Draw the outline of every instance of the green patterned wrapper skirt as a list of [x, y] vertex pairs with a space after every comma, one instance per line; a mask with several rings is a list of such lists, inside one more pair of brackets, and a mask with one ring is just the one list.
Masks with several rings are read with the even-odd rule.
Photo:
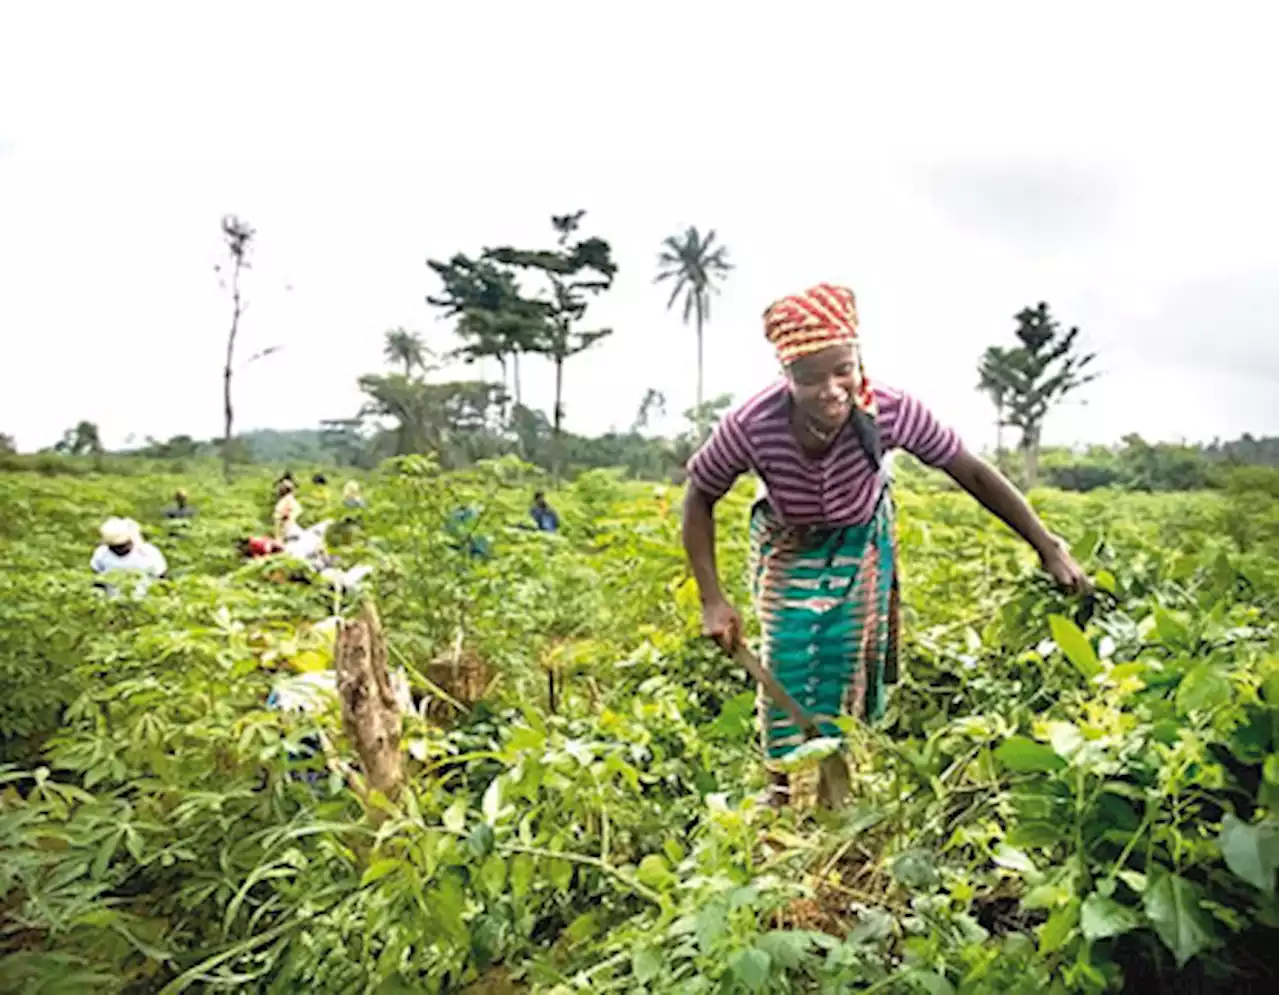
[[[896, 681], [900, 615], [893, 505], [887, 488], [870, 523], [837, 527], [794, 527], [781, 524], [767, 500], [757, 501], [750, 518], [750, 574], [763, 637], [761, 660], [804, 711], [812, 717], [826, 735], [842, 736], [832, 720], [843, 715], [874, 721], [884, 714], [887, 685]], [[772, 766], [805, 741], [804, 734], [784, 711], [759, 691], [758, 708], [766, 764]]]

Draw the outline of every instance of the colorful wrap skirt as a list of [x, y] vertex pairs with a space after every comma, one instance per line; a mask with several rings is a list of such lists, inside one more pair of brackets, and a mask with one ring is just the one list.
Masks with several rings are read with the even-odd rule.
[[[842, 715], [873, 721], [884, 714], [887, 686], [897, 680], [900, 614], [893, 504], [887, 488], [871, 520], [866, 524], [835, 527], [792, 527], [780, 523], [767, 499], [756, 502], [750, 517], [750, 580], [763, 635], [761, 662], [828, 736], [843, 736], [832, 720]], [[773, 767], [806, 739], [791, 718], [759, 689], [758, 708], [766, 765]]]

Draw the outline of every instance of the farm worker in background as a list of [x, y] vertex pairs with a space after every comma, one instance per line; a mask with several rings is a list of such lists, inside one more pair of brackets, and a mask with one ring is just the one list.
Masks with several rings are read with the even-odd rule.
[[345, 507], [354, 509], [367, 507], [361, 494], [359, 482], [353, 480], [349, 480], [344, 484], [343, 495], [343, 503]]
[[312, 476], [312, 483], [317, 489], [317, 498], [322, 505], [327, 504], [329, 500], [327, 486], [327, 478], [325, 474], [318, 472]]
[[240, 541], [238, 545], [243, 556], [253, 559], [270, 556], [283, 551], [285, 544], [272, 537], [260, 536], [256, 537], [248, 537]]
[[332, 523], [326, 520], [316, 524], [307, 529], [303, 529], [296, 524], [292, 524], [287, 528], [283, 545], [283, 552], [287, 555], [303, 561], [318, 572], [332, 565], [325, 543], [325, 534]]
[[[1086, 591], [1089, 581], [1062, 541], [1050, 533], [1018, 491], [995, 469], [965, 449], [957, 435], [912, 395], [866, 377], [861, 360], [855, 296], [848, 288], [823, 284], [774, 302], [764, 313], [764, 330], [780, 361], [784, 377], [728, 413], [690, 461], [683, 517], [683, 543], [701, 594], [704, 633], [731, 651], [742, 639], [742, 620], [721, 589], [715, 558], [714, 505], [743, 473], [755, 472], [765, 488], [750, 512], [750, 576], [763, 636], [762, 662], [827, 735], [840, 736], [832, 720], [842, 713], [874, 721], [885, 712], [886, 685], [896, 680], [899, 613], [894, 511], [883, 460], [887, 450], [905, 449], [926, 464], [940, 469], [1030, 544], [1051, 576], [1071, 592]], [[804, 738], [784, 710], [760, 696], [758, 709], [773, 804], [789, 800], [789, 778], [776, 767]]]
[[[98, 575], [107, 575], [117, 571], [126, 571], [143, 575], [135, 588], [135, 596], [139, 596], [145, 592], [151, 580], [162, 578], [167, 574], [167, 564], [164, 557], [156, 547], [144, 541], [137, 523], [131, 519], [110, 518], [101, 527], [102, 545], [98, 546], [92, 555], [90, 565], [92, 571]], [[99, 580], [96, 585], [103, 588], [112, 596], [118, 595], [118, 590], [113, 586]]]
[[453, 539], [452, 545], [456, 549], [461, 550], [465, 549], [473, 559], [487, 559], [490, 554], [490, 544], [488, 538], [476, 534], [480, 514], [474, 507], [466, 506], [454, 510], [449, 516], [445, 524], [446, 531]]
[[538, 529], [547, 532], [554, 532], [558, 530], [559, 520], [557, 514], [548, 504], [542, 491], [535, 493], [530, 513]]
[[283, 540], [292, 526], [296, 526], [302, 511], [302, 507], [295, 494], [296, 486], [291, 480], [282, 480], [277, 487], [278, 500], [275, 506], [273, 515], [275, 534], [276, 538]]
[[185, 490], [180, 489], [175, 492], [174, 499], [174, 505], [164, 511], [165, 518], [172, 519], [185, 519], [195, 517], [195, 511], [188, 504], [188, 497]]

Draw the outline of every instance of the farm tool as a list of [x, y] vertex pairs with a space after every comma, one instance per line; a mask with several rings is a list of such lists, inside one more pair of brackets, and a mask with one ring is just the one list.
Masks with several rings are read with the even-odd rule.
[[[740, 644], [733, 654], [734, 662], [743, 667], [764, 689], [769, 698], [787, 713], [810, 741], [823, 738], [824, 734], [816, 723], [799, 705], [763, 665], [755, 654], [744, 645]], [[841, 750], [826, 755], [820, 762], [817, 795], [821, 807], [834, 810], [842, 806], [852, 793], [849, 770]]]

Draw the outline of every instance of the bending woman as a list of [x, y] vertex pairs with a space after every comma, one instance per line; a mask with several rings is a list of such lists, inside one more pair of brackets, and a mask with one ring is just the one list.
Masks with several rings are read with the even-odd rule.
[[[756, 502], [750, 514], [751, 582], [763, 635], [762, 662], [827, 734], [840, 735], [831, 720], [842, 713], [874, 721], [884, 713], [886, 685], [896, 680], [899, 612], [894, 512], [883, 453], [900, 448], [944, 472], [1036, 550], [1046, 571], [1073, 593], [1088, 589], [1088, 580], [1062, 541], [1050, 533], [1014, 486], [1000, 472], [965, 449], [957, 436], [910, 394], [866, 378], [860, 358], [855, 297], [848, 288], [823, 284], [771, 304], [764, 316], [766, 337], [776, 349], [785, 377], [728, 413], [689, 463], [683, 523], [684, 546], [701, 594], [704, 633], [732, 651], [742, 637], [742, 618], [723, 593], [716, 568], [713, 507], [742, 473], [755, 472], [767, 493]], [[763, 745], [775, 802], [786, 801], [788, 784], [775, 765], [803, 741], [803, 735], [784, 711], [761, 696], [759, 706]]]

